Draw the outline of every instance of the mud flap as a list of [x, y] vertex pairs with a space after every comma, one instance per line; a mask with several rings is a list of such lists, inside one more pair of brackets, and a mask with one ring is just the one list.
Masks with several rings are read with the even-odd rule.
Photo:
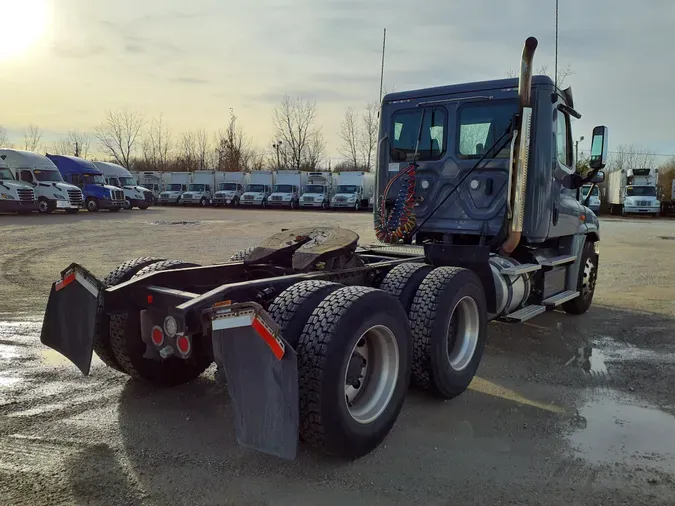
[[[297, 455], [299, 415], [297, 357], [295, 350], [279, 335], [278, 328], [271, 318], [255, 304], [246, 304], [248, 308], [257, 306], [254, 310], [233, 311], [225, 318], [215, 316], [212, 321], [213, 352], [216, 363], [224, 372], [234, 412], [236, 438], [240, 445], [291, 460]], [[272, 331], [265, 336], [266, 330]]]
[[85, 376], [89, 374], [91, 364], [95, 334], [95, 329], [100, 299], [103, 288], [100, 282], [83, 268], [72, 266], [64, 272], [62, 280], [56, 282], [52, 286], [43, 321], [40, 339], [43, 344], [59, 352], [76, 365]]

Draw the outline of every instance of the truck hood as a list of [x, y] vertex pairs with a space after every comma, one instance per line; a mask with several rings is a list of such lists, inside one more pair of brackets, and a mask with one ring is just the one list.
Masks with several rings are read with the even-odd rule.
[[234, 190], [220, 190], [216, 192], [215, 195], [222, 196], [232, 196], [236, 194], [237, 192]]
[[117, 187], [109, 185], [104, 185], [104, 188], [112, 192], [113, 191], [121, 191], [121, 189]]
[[149, 192], [150, 190], [144, 187], [137, 185], [129, 185], [127, 186], [123, 186], [123, 189], [130, 190], [134, 190], [142, 193], [143, 192]]
[[62, 182], [50, 182], [48, 183], [42, 182], [37, 184], [41, 187], [50, 187], [58, 189], [56, 190], [67, 191], [80, 190], [80, 188], [74, 185], [68, 183]]
[[246, 192], [242, 195], [245, 196], [255, 196], [253, 197], [259, 196], [264, 197], [266, 193], [262, 192]]
[[333, 198], [342, 197], [350, 198], [358, 195], [358, 193], [338, 193], [340, 194], [335, 194]]
[[658, 198], [654, 196], [647, 196], [643, 197], [637, 196], [627, 196], [624, 200], [624, 205], [640, 205], [636, 202], [646, 202], [651, 205], [652, 204], [658, 204], [659, 202]]
[[33, 186], [27, 183], [21, 181], [11, 180], [7, 180], [3, 181], [0, 181], [0, 190], [9, 188], [14, 190], [21, 189], [29, 189], [33, 190]]
[[305, 197], [322, 198], [326, 196], [326, 194], [324, 193], [303, 193], [302, 195], [303, 199]]
[[270, 197], [274, 196], [286, 197], [290, 198], [294, 195], [293, 194], [292, 192], [276, 192], [271, 194], [270, 193]]
[[159, 194], [161, 195], [170, 196], [181, 195], [185, 192], [179, 191], [163, 191]]

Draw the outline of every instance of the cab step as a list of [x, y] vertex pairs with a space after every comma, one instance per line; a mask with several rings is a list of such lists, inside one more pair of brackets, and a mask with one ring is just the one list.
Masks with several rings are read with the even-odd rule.
[[503, 317], [506, 322], [517, 323], [521, 323], [531, 319], [547, 311], [547, 307], [540, 305], [532, 305], [523, 308], [513, 313], [511, 313]]
[[516, 276], [536, 271], [541, 269], [543, 267], [539, 264], [521, 264], [516, 266], [503, 269], [501, 272], [502, 275], [509, 276]]
[[574, 299], [580, 295], [580, 292], [574, 291], [568, 290], [570, 291], [564, 291], [548, 298], [542, 301], [542, 304], [547, 307], [556, 307], [564, 303]]
[[546, 259], [541, 261], [541, 265], [544, 267], [555, 267], [566, 264], [573, 263], [577, 259], [577, 255], [562, 255]]

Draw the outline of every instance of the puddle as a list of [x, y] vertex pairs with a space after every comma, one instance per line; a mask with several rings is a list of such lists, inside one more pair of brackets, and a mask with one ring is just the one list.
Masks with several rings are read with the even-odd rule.
[[566, 364], [566, 366], [575, 366], [580, 368], [588, 374], [593, 375], [606, 376], [608, 373], [606, 362], [607, 357], [604, 353], [591, 346], [584, 346], [578, 348], [575, 356], [570, 359]]
[[620, 400], [617, 393], [613, 392], [611, 396], [596, 397], [589, 400], [572, 420], [573, 425], [577, 430], [567, 436], [573, 448], [584, 458], [592, 464], [612, 464], [621, 463], [634, 466], [653, 467], [675, 473], [675, 417], [652, 407], [639, 406]]
[[153, 221], [149, 222], [149, 224], [154, 225], [177, 226], [189, 226], [198, 225], [202, 223], [199, 221], [165, 221], [159, 220], [161, 221]]
[[675, 240], [675, 236], [659, 236], [660, 239], [667, 240]]

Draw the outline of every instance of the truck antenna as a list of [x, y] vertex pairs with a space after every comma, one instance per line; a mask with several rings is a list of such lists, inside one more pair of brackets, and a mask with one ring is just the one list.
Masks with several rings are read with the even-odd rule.
[[380, 91], [379, 102], [380, 100], [380, 104], [382, 100], [383, 86], [383, 79], [385, 60], [386, 38], [386, 28], [384, 28], [383, 43], [382, 49], [381, 68]]
[[555, 84], [555, 88], [557, 91], [558, 75], [558, 44], [559, 22], [559, 0], [556, 0], [555, 5], [555, 59], [554, 70], [555, 74], [554, 78]]

